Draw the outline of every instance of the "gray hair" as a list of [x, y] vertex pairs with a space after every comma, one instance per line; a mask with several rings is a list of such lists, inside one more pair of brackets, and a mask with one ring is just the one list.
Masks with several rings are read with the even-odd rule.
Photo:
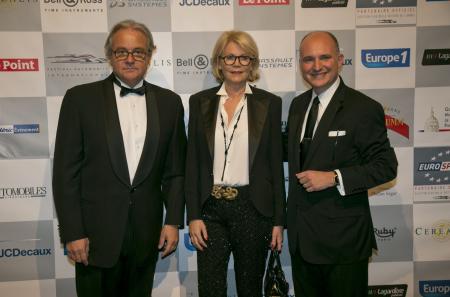
[[128, 20], [124, 20], [114, 25], [109, 34], [105, 42], [104, 49], [105, 55], [109, 60], [112, 56], [113, 51], [112, 46], [112, 40], [114, 35], [120, 30], [125, 29], [129, 29], [137, 31], [143, 33], [147, 40], [147, 49], [149, 53], [153, 52], [157, 48], [154, 44], [153, 38], [151, 33], [147, 26], [143, 24], [130, 19]]

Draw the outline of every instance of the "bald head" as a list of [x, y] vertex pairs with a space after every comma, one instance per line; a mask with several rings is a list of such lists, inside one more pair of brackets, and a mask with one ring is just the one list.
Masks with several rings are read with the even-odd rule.
[[317, 37], [321, 37], [326, 39], [329, 38], [330, 40], [334, 45], [335, 49], [337, 53], [340, 53], [340, 48], [339, 43], [335, 35], [330, 32], [326, 31], [314, 31], [309, 33], [303, 37], [300, 43], [300, 47], [299, 48], [301, 53], [302, 45], [307, 39]]

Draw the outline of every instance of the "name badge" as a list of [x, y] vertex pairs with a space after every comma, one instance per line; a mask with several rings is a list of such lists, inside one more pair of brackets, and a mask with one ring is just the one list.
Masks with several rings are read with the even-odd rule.
[[339, 137], [344, 136], [346, 135], [346, 131], [344, 130], [338, 130], [336, 131], [329, 131], [328, 136], [331, 137]]

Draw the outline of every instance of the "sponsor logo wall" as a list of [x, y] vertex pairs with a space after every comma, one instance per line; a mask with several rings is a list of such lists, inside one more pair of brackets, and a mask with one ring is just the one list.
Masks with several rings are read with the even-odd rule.
[[[55, 137], [61, 101], [67, 89], [77, 85], [105, 78], [110, 72], [110, 66], [104, 56], [103, 45], [109, 29], [118, 21], [129, 18], [145, 23], [153, 32], [157, 49], [152, 59], [151, 69], [145, 78], [150, 82], [173, 90], [181, 95], [188, 120], [188, 98], [195, 92], [217, 85], [211, 71], [211, 51], [221, 31], [233, 29], [246, 30], [253, 36], [260, 49], [261, 79], [254, 84], [280, 95], [283, 101], [283, 113], [280, 128], [285, 129], [289, 105], [294, 96], [310, 88], [301, 78], [298, 65], [300, 40], [311, 30], [330, 30], [338, 37], [345, 62], [340, 75], [346, 83], [380, 102], [384, 109], [388, 135], [400, 161], [396, 180], [369, 190], [375, 237], [380, 250], [372, 254], [369, 266], [369, 296], [424, 297], [450, 296], [450, 38], [450, 0], [414, 0], [80, 0], [0, 0], [0, 196], [0, 296], [75, 297], [74, 266], [67, 258], [65, 248], [59, 241], [58, 224], [53, 206], [51, 171]], [[180, 230], [180, 242], [176, 253], [158, 263], [155, 276], [153, 296], [197, 296], [196, 252], [189, 240], [188, 230]], [[281, 256], [287, 279], [292, 283], [290, 258], [286, 238]], [[229, 296], [236, 296], [232, 258], [229, 264]]]

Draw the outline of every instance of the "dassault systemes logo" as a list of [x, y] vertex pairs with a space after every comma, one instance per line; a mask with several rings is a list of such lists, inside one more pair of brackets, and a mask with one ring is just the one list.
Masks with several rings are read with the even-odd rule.
[[419, 281], [419, 291], [421, 296], [424, 297], [449, 297], [450, 295], [450, 280], [428, 280], [424, 281]]
[[242, 6], [253, 6], [272, 5], [288, 5], [290, 4], [290, 0], [239, 0], [239, 5]]
[[38, 124], [16, 124], [14, 125], [0, 125], [0, 134], [29, 134], [40, 133], [40, 125]]
[[415, 233], [417, 236], [421, 236], [430, 237], [436, 241], [441, 242], [446, 242], [450, 240], [450, 221], [448, 220], [443, 219], [437, 221], [432, 224], [432, 226], [418, 227], [415, 229]]
[[410, 67], [410, 48], [395, 48], [393, 49], [370, 49], [361, 51], [361, 60], [363, 65], [368, 68], [380, 68], [403, 67]]
[[368, 297], [404, 297], [406, 296], [407, 288], [407, 284], [396, 284], [394, 285], [381, 285], [369, 286], [368, 295]]
[[24, 72], [39, 71], [39, 66], [38, 59], [34, 58], [0, 58], [0, 72]]
[[189, 233], [185, 233], [184, 236], [184, 244], [187, 250], [192, 251], [196, 251], [196, 249], [193, 245], [190, 239]]

